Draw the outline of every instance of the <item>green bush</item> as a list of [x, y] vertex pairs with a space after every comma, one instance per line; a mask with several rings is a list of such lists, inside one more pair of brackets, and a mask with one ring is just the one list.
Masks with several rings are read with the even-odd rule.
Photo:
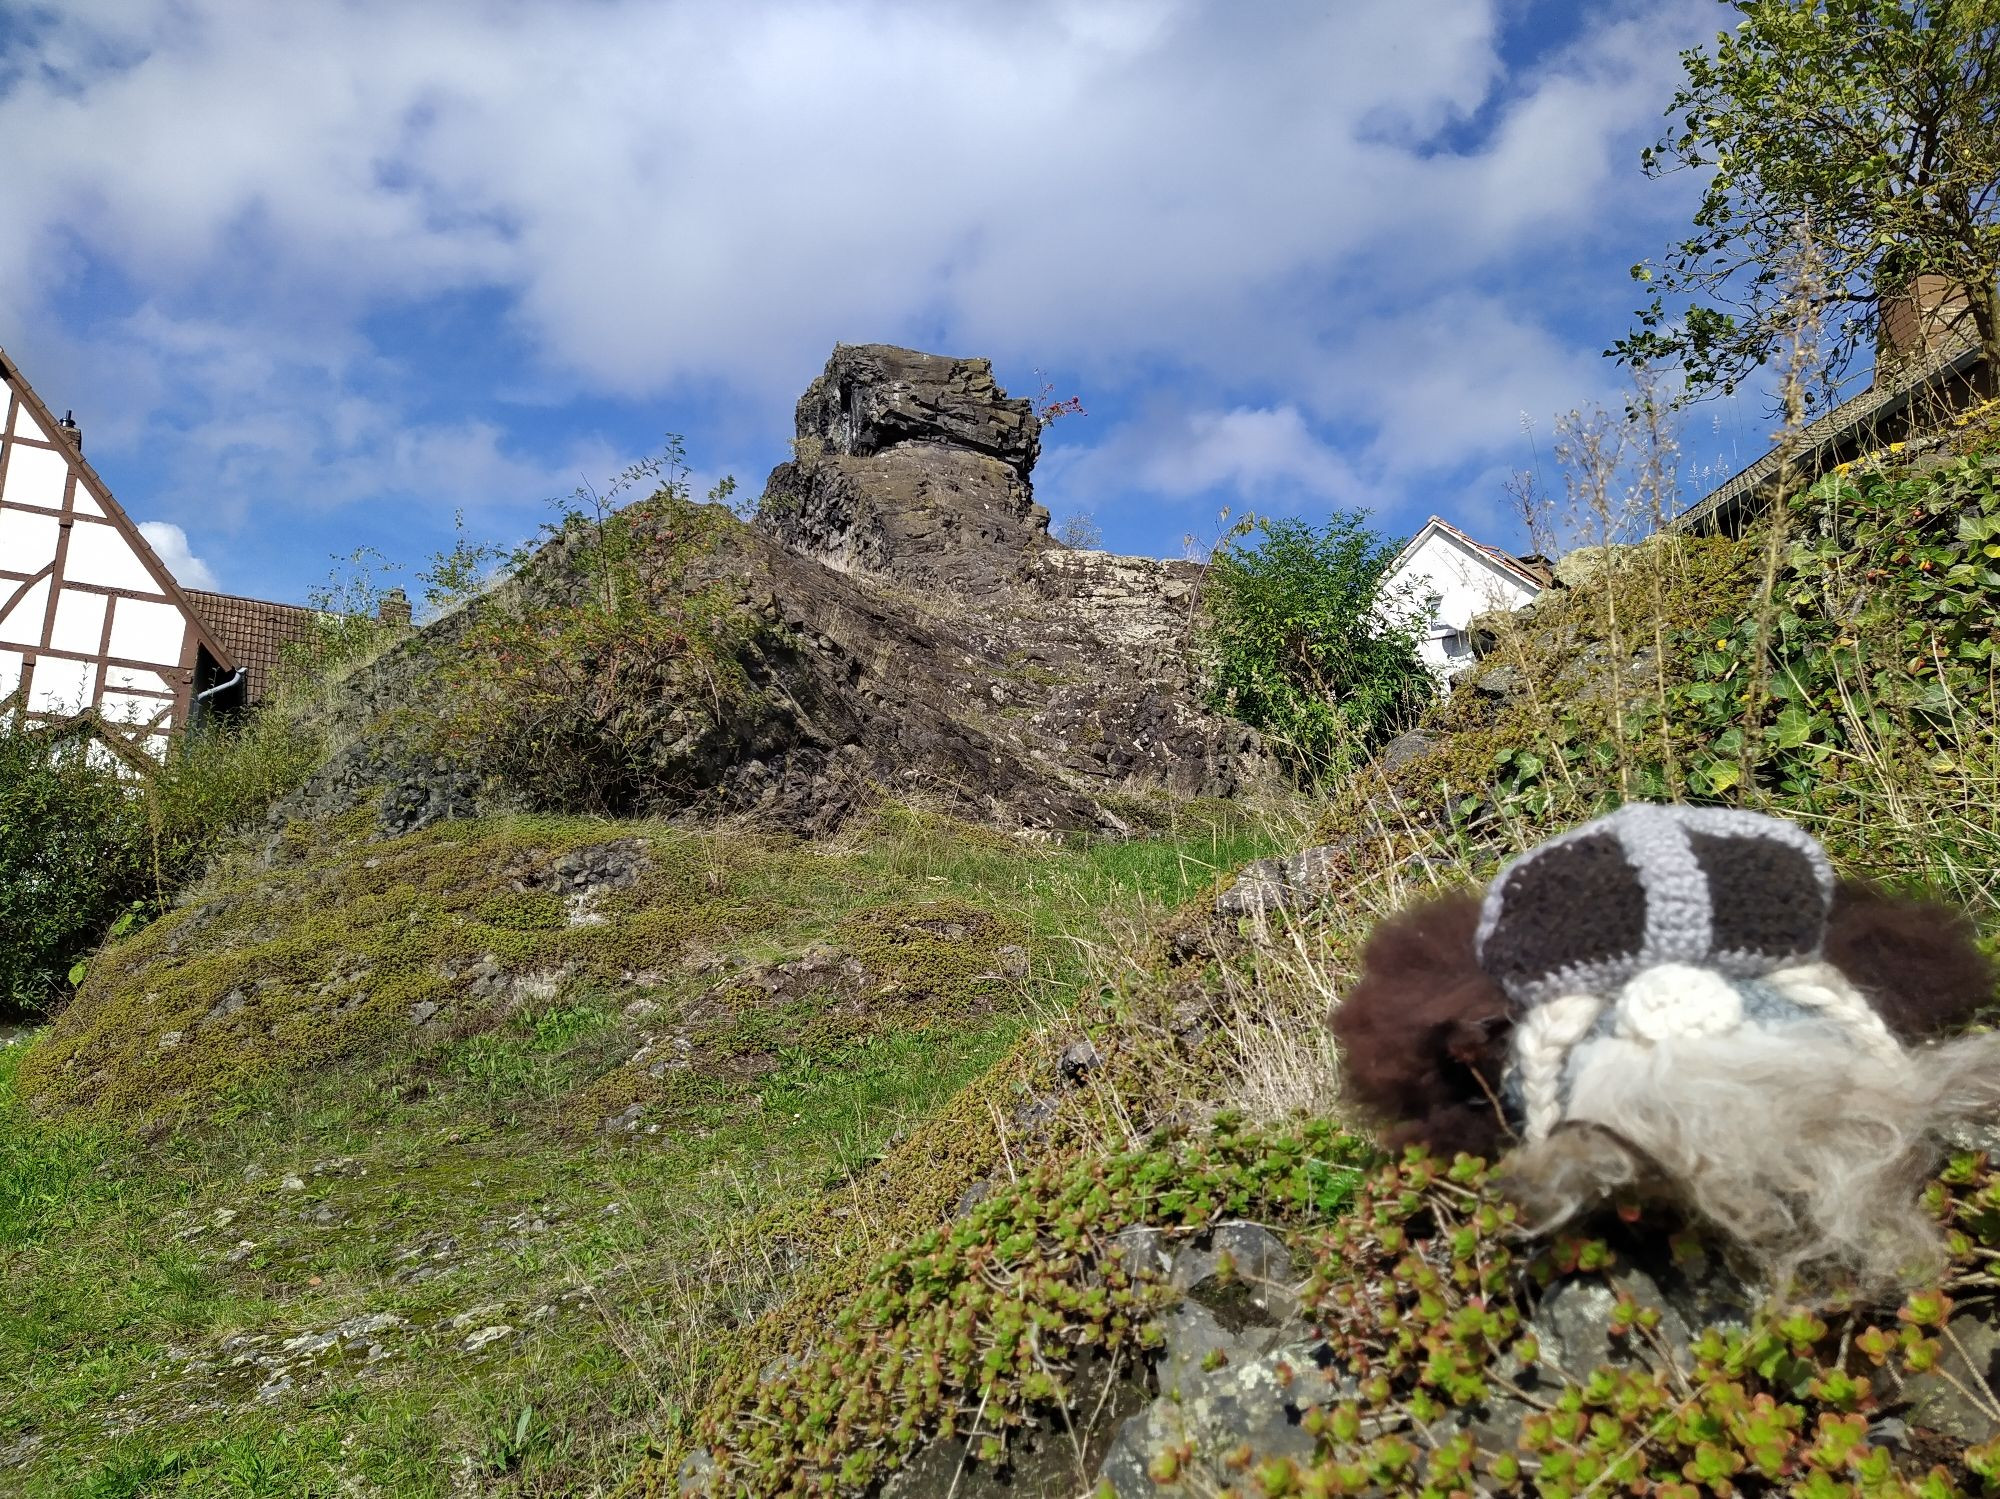
[[[711, 742], [754, 693], [737, 655], [755, 621], [730, 603], [739, 586], [732, 577], [696, 576], [693, 565], [712, 555], [737, 522], [721, 504], [697, 505], [689, 497], [680, 439], [670, 436], [665, 454], [630, 467], [602, 495], [586, 485], [557, 506], [560, 519], [546, 527], [540, 545], [524, 548], [512, 558], [510, 585], [482, 598], [442, 660], [437, 746], [441, 753], [512, 790], [531, 807], [623, 815], [686, 791], [714, 758]], [[652, 485], [650, 496], [622, 510], [614, 506], [620, 494]], [[725, 480], [709, 497], [725, 501], [731, 487]]]
[[102, 748], [91, 753], [91, 730], [83, 724], [46, 727], [0, 717], [0, 1012], [39, 1012], [64, 995], [80, 962], [110, 933], [157, 915], [226, 838], [261, 819], [275, 800], [298, 784], [318, 760], [320, 741], [281, 713], [261, 713], [184, 735], [173, 743], [166, 762], [145, 776], [120, 767]]
[[1336, 774], [1351, 768], [1382, 742], [1409, 725], [1433, 695], [1434, 686], [1417, 653], [1414, 602], [1386, 597], [1382, 580], [1398, 549], [1369, 528], [1360, 513], [1336, 513], [1321, 527], [1296, 519], [1254, 520], [1211, 560], [1205, 583], [1206, 638], [1214, 660], [1213, 703], [1262, 731], [1308, 775]]
[[142, 883], [144, 864], [143, 822], [115, 775], [89, 762], [84, 734], [24, 727], [11, 715], [0, 719], [0, 1013], [41, 1010], [66, 989], [71, 966], [112, 924]]

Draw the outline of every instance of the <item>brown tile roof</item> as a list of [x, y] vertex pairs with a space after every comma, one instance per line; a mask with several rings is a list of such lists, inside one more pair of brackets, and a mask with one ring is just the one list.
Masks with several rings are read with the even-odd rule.
[[1956, 381], [1969, 382], [1983, 362], [1980, 343], [1968, 336], [1955, 340], [1930, 360], [1859, 393], [1805, 426], [1790, 442], [1777, 445], [1671, 521], [1670, 530], [1730, 531], [1771, 501], [1788, 459], [1799, 483], [1811, 483], [1847, 455], [1878, 439], [1876, 430], [1899, 420], [1918, 397]]
[[312, 627], [316, 612], [309, 608], [187, 588], [184, 594], [210, 632], [217, 637], [237, 665], [246, 670], [245, 702], [258, 703], [270, 690], [283, 645], [303, 637]]

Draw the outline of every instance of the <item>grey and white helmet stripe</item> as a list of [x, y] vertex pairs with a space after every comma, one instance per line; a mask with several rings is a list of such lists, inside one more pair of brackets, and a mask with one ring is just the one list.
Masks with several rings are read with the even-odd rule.
[[1707, 967], [1733, 978], [1751, 978], [1819, 955], [1835, 882], [1833, 869], [1816, 840], [1792, 823], [1738, 809], [1631, 804], [1537, 846], [1505, 867], [1486, 892], [1476, 939], [1480, 962], [1516, 1003], [1529, 1007], [1566, 993], [1609, 994], [1637, 973], [1665, 962]]

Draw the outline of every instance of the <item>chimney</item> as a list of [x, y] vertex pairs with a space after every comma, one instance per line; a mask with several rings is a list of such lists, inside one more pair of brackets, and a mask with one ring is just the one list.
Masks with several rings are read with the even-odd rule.
[[81, 430], [74, 418], [73, 410], [67, 410], [58, 425], [58, 432], [81, 454], [83, 445]]
[[386, 591], [381, 598], [378, 607], [378, 616], [381, 623], [394, 628], [409, 628], [412, 623], [412, 607], [402, 587], [395, 587]]
[[1927, 272], [1912, 276], [1896, 294], [1883, 295], [1878, 304], [1875, 383], [1879, 388], [1888, 377], [1929, 361], [1973, 328], [1970, 297], [1963, 282], [1946, 274]]

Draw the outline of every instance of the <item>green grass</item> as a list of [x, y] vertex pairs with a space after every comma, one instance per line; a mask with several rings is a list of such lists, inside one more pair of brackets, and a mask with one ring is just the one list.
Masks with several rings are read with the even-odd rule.
[[[0, 1050], [0, 1490], [27, 1499], [77, 1495], [586, 1494], [611, 1489], [700, 1393], [732, 1343], [817, 1257], [869, 1251], [893, 1231], [853, 1186], [1069, 998], [1113, 917], [1177, 904], [1287, 838], [1245, 817], [1209, 813], [1143, 842], [1040, 846], [894, 809], [837, 844], [800, 846], [601, 821], [529, 819], [450, 825], [391, 844], [348, 845], [297, 829], [298, 861], [277, 871], [226, 870], [210, 885], [234, 903], [198, 921], [201, 899], [105, 954], [74, 1009], [29, 1045]], [[418, 1041], [404, 1028], [294, 1064], [255, 1032], [171, 1092], [155, 1038], [237, 986], [265, 979], [259, 1002], [292, 1026], [350, 992], [315, 989], [367, 951], [380, 987], [405, 996], [421, 963], [501, 950], [510, 970], [571, 963], [552, 993], [470, 1017], [456, 1030]], [[605, 926], [551, 929], [490, 876], [498, 865], [628, 836], [648, 839], [654, 865], [642, 885], [604, 898]], [[793, 960], [825, 943], [866, 954], [872, 990], [847, 1014], [815, 988], [701, 1019], [743, 964]], [[632, 1132], [599, 1129], [636, 1048], [678, 1027], [694, 1039], [697, 1066], [666, 1076]], [[617, 982], [624, 942], [673, 913], [696, 939], [646, 948], [674, 958], [650, 988]], [[61, 1060], [114, 1070], [148, 1106], [124, 1117], [63, 1086]], [[294, 1361], [289, 1386], [253, 1360], [383, 1315], [397, 1322]], [[991, 983], [982, 965], [1002, 938], [1030, 954], [1026, 982]], [[815, 1224], [818, 1238], [745, 1225]], [[476, 1348], [468, 1340], [492, 1326], [513, 1329]]]

